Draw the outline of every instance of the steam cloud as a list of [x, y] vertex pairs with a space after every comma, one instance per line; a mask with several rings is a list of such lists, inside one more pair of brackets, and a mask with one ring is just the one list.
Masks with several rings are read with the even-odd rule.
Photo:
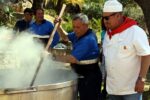
[[[0, 89], [13, 88], [28, 88], [31, 82], [36, 69], [39, 63], [41, 55], [42, 54], [44, 50], [44, 46], [41, 42], [37, 41], [34, 39], [32, 34], [31, 33], [27, 33], [25, 32], [19, 35], [15, 35], [13, 30], [5, 27], [1, 27], [0, 30], [0, 76]], [[47, 56], [46, 56], [41, 66], [41, 68], [37, 76], [37, 78], [34, 85], [48, 84], [52, 83], [56, 83], [69, 80], [76, 79], [76, 77], [75, 73], [71, 70], [69, 70], [64, 67], [64, 63], [57, 62], [53, 61], [51, 55]]]

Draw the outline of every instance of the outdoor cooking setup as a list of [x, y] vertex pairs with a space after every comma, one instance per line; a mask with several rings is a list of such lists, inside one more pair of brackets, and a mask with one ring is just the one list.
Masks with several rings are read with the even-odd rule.
[[[26, 59], [29, 61], [22, 61], [26, 65], [22, 67], [20, 66], [22, 62], [20, 62], [19, 63], [18, 57], [14, 54], [10, 52], [3, 50], [3, 52], [0, 52], [0, 60], [1, 58], [0, 65], [0, 80], [1, 78], [0, 87], [0, 100], [76, 100], [77, 95], [76, 91], [77, 87], [77, 75], [71, 69], [67, 68], [66, 68], [64, 63], [58, 62], [52, 60], [52, 55], [51, 53], [55, 53], [60, 51], [65, 53], [65, 50], [56, 48], [54, 49], [50, 52], [48, 50], [51, 43], [53, 39], [54, 33], [55, 33], [58, 26], [58, 24], [56, 24], [53, 31], [52, 30], [51, 36], [48, 40], [48, 42], [46, 46], [45, 51], [50, 53], [50, 54], [44, 55], [40, 55], [41, 57], [40, 59], [38, 55], [34, 58], [39, 58], [38, 63], [31, 60]], [[64, 4], [60, 13], [59, 17], [61, 17], [63, 13], [66, 6]], [[30, 64], [31, 67], [33, 62], [36, 66], [32, 68], [27, 68]], [[28, 56], [32, 58], [32, 54], [28, 53], [28, 55], [25, 54], [24, 59], [27, 55]], [[28, 51], [28, 49], [20, 49], [23, 51]], [[28, 65], [28, 63], [25, 62], [31, 62]]]

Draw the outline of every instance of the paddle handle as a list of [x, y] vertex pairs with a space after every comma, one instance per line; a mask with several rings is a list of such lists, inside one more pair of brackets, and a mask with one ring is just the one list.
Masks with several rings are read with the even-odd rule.
[[[59, 23], [56, 23], [52, 32], [50, 36], [47, 44], [45, 50], [48, 51], [49, 47], [51, 44], [53, 40], [54, 35], [58, 27]], [[58, 18], [61, 18], [63, 14], [66, 7], [66, 5], [64, 3], [62, 7], [59, 15]]]

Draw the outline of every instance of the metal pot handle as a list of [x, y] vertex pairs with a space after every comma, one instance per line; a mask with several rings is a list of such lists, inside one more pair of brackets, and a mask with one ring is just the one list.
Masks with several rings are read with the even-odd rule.
[[12, 94], [23, 93], [32, 92], [36, 92], [38, 90], [34, 87], [30, 88], [22, 89], [5, 89], [4, 92], [6, 94]]

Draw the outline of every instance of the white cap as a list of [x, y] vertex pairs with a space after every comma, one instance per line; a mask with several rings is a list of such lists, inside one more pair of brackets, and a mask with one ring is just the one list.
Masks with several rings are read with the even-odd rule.
[[123, 7], [121, 3], [119, 1], [115, 0], [107, 0], [104, 4], [103, 12], [122, 12], [123, 11]]

